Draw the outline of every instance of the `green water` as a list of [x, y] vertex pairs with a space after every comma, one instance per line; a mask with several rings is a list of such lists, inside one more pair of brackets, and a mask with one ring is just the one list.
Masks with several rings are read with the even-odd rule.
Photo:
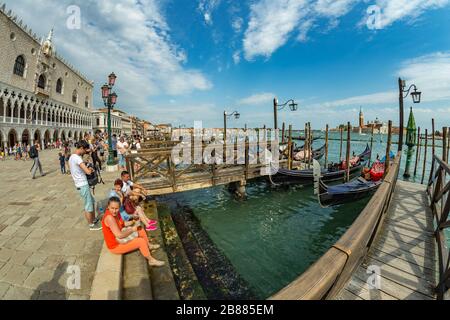
[[[247, 185], [248, 198], [244, 201], [235, 200], [225, 187], [219, 187], [183, 193], [176, 196], [178, 202], [191, 208], [205, 230], [216, 245], [227, 257], [239, 273], [249, 284], [259, 298], [264, 299], [270, 297], [302, 274], [306, 269], [326, 252], [346, 231], [367, 204], [368, 199], [332, 208], [325, 209], [320, 207], [311, 187], [272, 188], [267, 182], [254, 182]], [[352, 149], [356, 154], [362, 152], [371, 136], [352, 135], [352, 139], [359, 140], [352, 143]], [[378, 153], [382, 158], [386, 152], [386, 136], [377, 136], [373, 146], [374, 159]], [[330, 141], [329, 152], [331, 161], [339, 161], [340, 141]], [[431, 147], [428, 151], [427, 180], [431, 163]], [[314, 143], [315, 148], [321, 146], [324, 142], [319, 140]], [[415, 178], [420, 182], [422, 174], [422, 163], [419, 167], [420, 177]], [[412, 168], [413, 172], [415, 158], [414, 154]], [[392, 149], [398, 150], [395, 144]], [[345, 155], [345, 144], [343, 149]]]

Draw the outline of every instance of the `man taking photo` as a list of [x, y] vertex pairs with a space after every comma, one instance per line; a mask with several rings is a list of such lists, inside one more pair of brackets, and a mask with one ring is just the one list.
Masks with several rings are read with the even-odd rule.
[[89, 144], [83, 140], [75, 144], [76, 151], [71, 156], [69, 160], [69, 164], [71, 175], [74, 181], [76, 187], [79, 192], [82, 199], [84, 203], [84, 211], [86, 219], [88, 222], [90, 230], [93, 231], [101, 230], [102, 228], [98, 223], [98, 222], [95, 218], [95, 200], [91, 192], [87, 177], [86, 175], [92, 174], [94, 170], [92, 168], [88, 168], [86, 164], [83, 160], [83, 156], [89, 151]]

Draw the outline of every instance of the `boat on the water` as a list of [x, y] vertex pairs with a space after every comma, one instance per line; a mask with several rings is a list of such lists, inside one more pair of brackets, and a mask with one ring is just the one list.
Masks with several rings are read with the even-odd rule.
[[[272, 181], [277, 184], [290, 185], [309, 185], [314, 183], [314, 173], [312, 167], [311, 169], [297, 170], [279, 169], [277, 174], [271, 177]], [[330, 164], [327, 169], [321, 169], [321, 176], [324, 181], [329, 182], [341, 181], [344, 179], [347, 169], [346, 162], [342, 161], [341, 163], [335, 164]], [[358, 174], [359, 175], [367, 162], [370, 158], [371, 154], [371, 148], [367, 145], [366, 149], [358, 156], [351, 159], [350, 175], [353, 176]], [[316, 154], [319, 159], [323, 157], [325, 152], [325, 146]]]
[[[320, 205], [323, 207], [333, 206], [347, 203], [365, 198], [374, 194], [382, 183], [385, 170], [385, 164], [377, 160], [370, 169], [365, 169], [363, 175], [347, 183], [333, 186], [327, 185], [322, 177], [318, 174], [315, 175], [315, 192], [318, 196]], [[315, 163], [315, 170], [317, 171], [320, 164]]]

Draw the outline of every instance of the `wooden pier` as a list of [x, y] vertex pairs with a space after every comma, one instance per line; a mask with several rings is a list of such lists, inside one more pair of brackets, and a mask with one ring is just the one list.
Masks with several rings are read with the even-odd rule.
[[428, 204], [428, 197], [424, 185], [398, 181], [391, 205], [386, 216], [384, 224], [362, 264], [355, 272], [348, 283], [335, 299], [356, 300], [426, 300], [436, 299], [435, 289], [437, 284], [438, 264], [436, 245], [434, 235], [433, 214]]
[[449, 299], [450, 279], [450, 252], [446, 241], [445, 230], [450, 228], [449, 216], [450, 208], [450, 168], [444, 156], [444, 160], [435, 155], [428, 185], [414, 184], [398, 180], [401, 154], [399, 153], [383, 183], [366, 207], [350, 228], [335, 245], [331, 248], [302, 275], [271, 298], [275, 300], [334, 300], [420, 300]]

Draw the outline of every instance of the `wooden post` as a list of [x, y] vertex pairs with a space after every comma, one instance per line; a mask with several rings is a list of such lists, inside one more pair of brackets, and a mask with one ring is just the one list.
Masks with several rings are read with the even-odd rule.
[[292, 170], [292, 160], [293, 156], [292, 143], [292, 125], [289, 125], [289, 129], [288, 152], [288, 170]]
[[327, 123], [326, 127], [325, 144], [325, 169], [327, 169], [328, 163], [328, 146], [329, 140], [328, 142], [329, 136], [328, 138], [329, 132], [329, 126]]
[[282, 144], [284, 144], [286, 140], [285, 137], [285, 122], [283, 122], [282, 127]]
[[306, 167], [306, 163], [307, 159], [306, 158], [307, 152], [309, 152], [309, 144], [308, 127], [308, 123], [305, 123], [305, 141], [303, 149], [303, 161], [305, 165], [305, 169]]
[[342, 160], [343, 144], [343, 129], [344, 128], [340, 127], [340, 151], [339, 162], [343, 161]]
[[308, 163], [308, 169], [312, 168], [311, 167], [312, 159], [313, 158], [312, 155], [313, 151], [312, 144], [312, 135], [311, 124], [312, 123], [308, 122], [308, 131], [309, 135], [308, 138], [309, 144], [309, 148]]
[[346, 160], [346, 164], [347, 168], [346, 175], [346, 182], [349, 182], [350, 180], [350, 162], [351, 144], [351, 134], [350, 129], [351, 125], [350, 122], [348, 122], [347, 127], [347, 141]]
[[447, 147], [447, 162], [449, 162], [449, 157], [450, 143], [450, 136], [447, 137], [448, 142]]
[[263, 135], [264, 141], [267, 141], [267, 136], [266, 125], [264, 125], [263, 128]]
[[418, 164], [420, 160], [421, 142], [420, 132], [421, 130], [419, 126], [418, 128], [417, 145], [416, 159], [414, 172], [414, 176], [416, 176], [417, 172], [417, 170]]
[[424, 183], [426, 168], [427, 153], [428, 143], [428, 129], [426, 129], [425, 132], [425, 150], [424, 155], [423, 170], [421, 184], [423, 184]]
[[373, 147], [374, 131], [374, 125], [372, 125], [371, 132], [371, 141], [370, 146], [371, 152], [369, 161], [368, 165], [370, 169], [371, 163], [371, 162], [373, 151]]
[[443, 161], [447, 163], [448, 162], [447, 153], [447, 141], [448, 129], [449, 128], [445, 127], [443, 129], [443, 135], [442, 139], [443, 145], [443, 155], [442, 157]]
[[432, 161], [434, 161], [435, 151], [435, 121], [433, 117], [432, 122]]
[[246, 134], [245, 143], [245, 178], [247, 182], [249, 175], [249, 138]]
[[384, 177], [386, 177], [389, 172], [390, 168], [390, 155], [392, 139], [392, 122], [390, 119], [388, 126], [388, 138], [386, 150], [386, 154], [385, 169]]

